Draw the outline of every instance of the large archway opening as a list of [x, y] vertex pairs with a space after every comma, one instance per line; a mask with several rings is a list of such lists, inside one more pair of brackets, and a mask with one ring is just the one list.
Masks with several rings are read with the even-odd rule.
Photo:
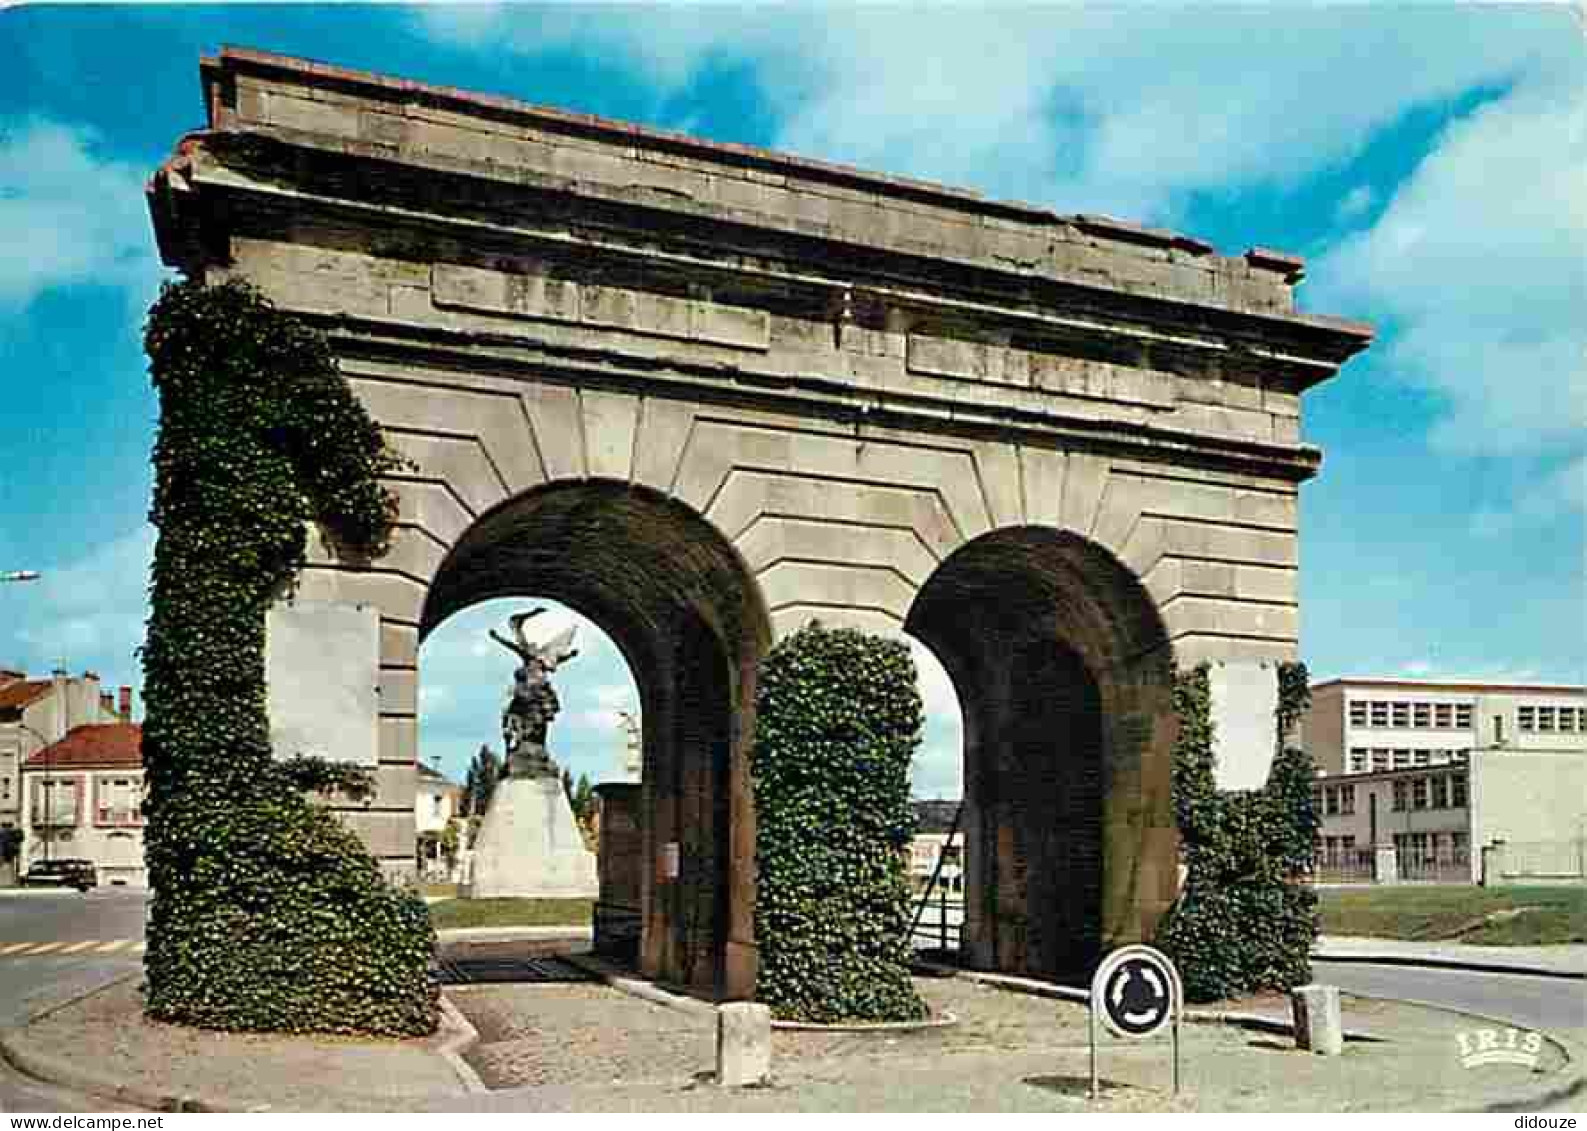
[[630, 484], [593, 480], [548, 485], [510, 500], [481, 517], [455, 542], [429, 586], [420, 623], [421, 641], [449, 615], [483, 601], [504, 597], [553, 598], [599, 626], [616, 644], [635, 679], [644, 723], [636, 869], [640, 919], [639, 963], [646, 974], [716, 995], [745, 995], [753, 985], [753, 816], [748, 767], [757, 663], [771, 641], [770, 624], [755, 584], [726, 539], [711, 524], [674, 500]]
[[965, 904], [960, 953], [972, 965], [1054, 979], [1086, 977], [1105, 948], [1149, 937], [1175, 895], [1178, 848], [1171, 803], [1171, 761], [1175, 732], [1171, 649], [1156, 606], [1134, 575], [1101, 547], [1073, 534], [1040, 526], [996, 530], [961, 547], [941, 564], [916, 596], [905, 629], [935, 653], [955, 685], [963, 708]]

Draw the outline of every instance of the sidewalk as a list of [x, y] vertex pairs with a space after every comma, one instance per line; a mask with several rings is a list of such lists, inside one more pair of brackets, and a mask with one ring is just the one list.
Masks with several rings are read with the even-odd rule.
[[1569, 978], [1587, 978], [1587, 944], [1568, 944], [1544, 946], [1485, 946], [1345, 936], [1320, 936], [1311, 952], [1314, 960], [1368, 962], [1443, 967], [1481, 971], [1530, 974]]
[[[1535, 1070], [1515, 1065], [1462, 1066], [1457, 1035], [1475, 1024], [1470, 1018], [1426, 1008], [1353, 998], [1345, 1006], [1346, 1028], [1373, 1038], [1348, 1042], [1343, 1056], [1326, 1058], [1296, 1051], [1290, 1038], [1221, 1024], [1187, 1024], [1182, 1031], [1184, 1093], [1170, 1091], [1170, 1044], [1166, 1037], [1141, 1044], [1107, 1040], [1100, 1055], [1105, 1094], [1096, 1105], [1087, 1100], [1087, 1013], [1080, 1004], [999, 989], [964, 978], [920, 979], [917, 986], [936, 1010], [959, 1018], [951, 1027], [901, 1034], [776, 1032], [771, 1087], [723, 1092], [708, 1081], [715, 1056], [710, 1012], [673, 1010], [596, 984], [461, 986], [448, 995], [477, 1027], [478, 1045], [465, 1055], [478, 1076], [458, 1069], [446, 1046], [461, 1040], [467, 1023], [437, 1037], [416, 1041], [290, 1038], [202, 1032], [144, 1020], [135, 976], [67, 1005], [3, 1037], [5, 1055], [25, 1070], [72, 1087], [153, 1107], [234, 1110], [617, 1111], [843, 1111], [1478, 1110], [1513, 1104], [1534, 1111], [1569, 1102], [1584, 1084], [1578, 1053], [1552, 1040], [1542, 1047]], [[480, 1077], [499, 1090], [481, 1091]]]

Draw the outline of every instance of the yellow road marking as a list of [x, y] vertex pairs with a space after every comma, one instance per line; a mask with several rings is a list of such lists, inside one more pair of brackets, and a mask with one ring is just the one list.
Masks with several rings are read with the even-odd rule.
[[59, 942], [45, 942], [47, 943], [35, 944], [33, 948], [25, 952], [28, 956], [32, 956], [44, 954], [51, 952], [65, 944]]
[[64, 947], [59, 953], [63, 955], [80, 953], [81, 952], [100, 945], [100, 940], [87, 940], [80, 942], [73, 943]]
[[108, 942], [98, 947], [95, 953], [112, 953], [127, 946], [132, 941], [127, 939], [120, 939]]
[[133, 952], [141, 954], [145, 952], [146, 948], [146, 943], [140, 942], [133, 948]]
[[24, 942], [22, 943], [11, 943], [0, 946], [0, 955], [7, 955], [14, 954], [27, 949], [35, 945], [33, 942]]

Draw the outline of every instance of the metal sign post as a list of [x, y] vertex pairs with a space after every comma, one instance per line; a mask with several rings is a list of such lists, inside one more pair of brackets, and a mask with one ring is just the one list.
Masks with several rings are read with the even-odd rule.
[[1098, 1018], [1115, 1036], [1142, 1041], [1155, 1035], [1166, 1025], [1171, 1027], [1173, 1092], [1177, 1095], [1180, 1087], [1180, 1026], [1183, 1003], [1182, 983], [1172, 962], [1162, 952], [1145, 945], [1130, 945], [1115, 950], [1105, 957], [1092, 978], [1089, 997], [1090, 1099], [1096, 1099], [1100, 1093], [1098, 1066]]

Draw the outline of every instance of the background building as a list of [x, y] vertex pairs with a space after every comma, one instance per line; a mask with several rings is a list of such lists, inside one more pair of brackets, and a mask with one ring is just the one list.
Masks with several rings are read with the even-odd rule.
[[27, 803], [22, 810], [24, 870], [35, 861], [62, 858], [88, 859], [97, 866], [100, 884], [146, 887], [147, 875], [144, 863], [143, 770], [141, 755], [141, 726], [116, 721], [75, 726], [61, 740], [42, 747], [26, 759], [21, 776]]
[[437, 879], [451, 879], [451, 865], [444, 847], [444, 838], [448, 827], [459, 812], [462, 788], [435, 769], [421, 762], [417, 766], [417, 781], [414, 806], [418, 861], [422, 877]]
[[0, 668], [0, 827], [18, 827], [21, 823], [22, 789], [19, 775], [26, 760], [45, 745], [62, 740], [72, 728], [89, 723], [131, 722], [131, 688], [124, 686], [119, 689], [119, 703], [101, 689], [99, 675], [89, 670], [74, 678], [59, 668], [47, 678], [29, 679], [25, 672]]
[[1587, 878], [1587, 690], [1567, 686], [1363, 679], [1339, 679], [1313, 687], [1312, 707], [1301, 723], [1302, 742], [1318, 764], [1319, 780], [1314, 790], [1320, 818], [1320, 879], [1438, 880], [1469, 882], [1572, 881]]
[[1587, 695], [1583, 688], [1559, 685], [1418, 681], [1351, 677], [1313, 685], [1311, 707], [1301, 722], [1301, 739], [1320, 771], [1330, 775], [1376, 772], [1450, 763], [1458, 755], [1483, 747], [1521, 751], [1587, 751]]

